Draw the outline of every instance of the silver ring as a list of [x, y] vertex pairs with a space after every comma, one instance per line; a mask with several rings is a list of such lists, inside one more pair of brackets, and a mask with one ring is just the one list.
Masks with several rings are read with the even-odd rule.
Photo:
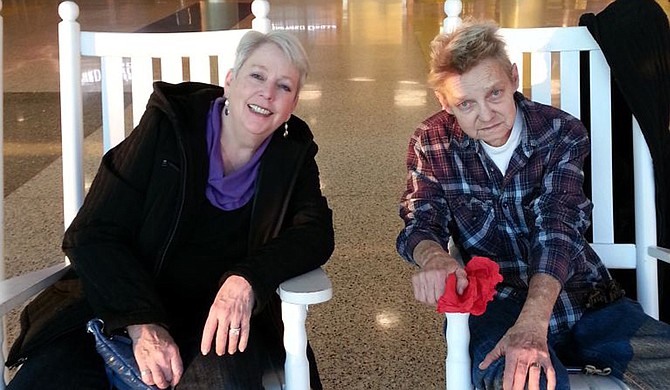
[[240, 327], [234, 328], [231, 327], [228, 332], [231, 335], [239, 335], [240, 331]]
[[150, 373], [150, 370], [146, 369], [147, 370], [141, 370], [140, 372], [142, 376], [146, 375]]
[[539, 368], [540, 366], [541, 365], [537, 362], [533, 362], [528, 366], [531, 368]]

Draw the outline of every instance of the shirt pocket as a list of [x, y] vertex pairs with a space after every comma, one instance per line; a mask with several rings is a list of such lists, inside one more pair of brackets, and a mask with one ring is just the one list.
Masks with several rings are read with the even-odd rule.
[[493, 234], [494, 226], [494, 210], [492, 201], [488, 200], [483, 200], [470, 196], [460, 196], [454, 200], [452, 208], [453, 218], [455, 223], [458, 228], [464, 247], [470, 247], [488, 238]]

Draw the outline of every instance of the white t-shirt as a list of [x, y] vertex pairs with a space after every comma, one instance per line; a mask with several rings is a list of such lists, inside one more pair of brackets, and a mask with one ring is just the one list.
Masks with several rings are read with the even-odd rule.
[[489, 145], [481, 140], [479, 141], [487, 155], [490, 157], [504, 176], [514, 151], [520, 142], [520, 137], [523, 127], [523, 122], [520, 110], [517, 107], [515, 121], [512, 130], [508, 139], [504, 145], [497, 147]]

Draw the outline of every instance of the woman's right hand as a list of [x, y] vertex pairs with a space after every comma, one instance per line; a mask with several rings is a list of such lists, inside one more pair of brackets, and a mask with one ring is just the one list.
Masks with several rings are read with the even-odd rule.
[[131, 325], [127, 327], [128, 334], [132, 340], [134, 354], [141, 373], [142, 379], [147, 385], [155, 385], [162, 389], [177, 385], [183, 373], [183, 364], [180, 356], [178, 347], [168, 332], [164, 327], [157, 324], [142, 324], [140, 325]]

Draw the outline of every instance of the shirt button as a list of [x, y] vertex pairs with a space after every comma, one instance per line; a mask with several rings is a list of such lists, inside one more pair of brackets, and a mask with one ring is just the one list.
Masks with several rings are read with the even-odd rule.
[[503, 202], [503, 208], [507, 209], [508, 207], [508, 202]]

